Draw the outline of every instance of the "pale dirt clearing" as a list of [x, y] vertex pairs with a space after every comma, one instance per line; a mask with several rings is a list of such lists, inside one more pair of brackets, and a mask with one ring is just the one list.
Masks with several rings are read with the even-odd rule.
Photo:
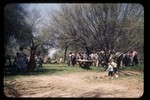
[[107, 72], [80, 72], [62, 75], [55, 75], [35, 76], [31, 76], [23, 78], [13, 79], [15, 80], [11, 81], [4, 80], [4, 84], [10, 85], [11, 86], [4, 87], [4, 92], [7, 97], [61, 97], [59, 98], [66, 97], [74, 97], [81, 98], [79, 97], [87, 98], [85, 97], [98, 98], [105, 98], [111, 97], [116, 98], [114, 97], [129, 98], [138, 98], [142, 96], [143, 95], [144, 83], [143, 78], [134, 78], [133, 76], [139, 75], [144, 73], [138, 72], [128, 71], [124, 71], [120, 74], [124, 75], [128, 74], [129, 75], [125, 77], [123, 76], [117, 77], [119, 78], [109, 79], [107, 76], [106, 78]]

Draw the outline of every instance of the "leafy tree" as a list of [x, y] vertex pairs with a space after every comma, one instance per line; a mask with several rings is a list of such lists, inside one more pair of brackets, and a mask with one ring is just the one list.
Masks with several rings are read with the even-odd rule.
[[[25, 24], [25, 20], [24, 16], [26, 16], [26, 12], [21, 4], [7, 4], [4, 9], [4, 48], [6, 52], [9, 49], [6, 47], [10, 47], [10, 44], [12, 44], [12, 41], [16, 41], [16, 42], [20, 43], [21, 39], [24, 35], [24, 34], [28, 33], [26, 32], [31, 30], [26, 30], [26, 27], [28, 27], [26, 23]], [[14, 46], [18, 46], [19, 44], [18, 45], [14, 43]]]
[[[105, 55], [107, 59], [107, 62], [110, 55], [110, 50], [113, 51], [118, 51], [125, 52], [129, 50], [135, 49], [140, 46], [141, 47], [142, 47], [143, 43], [143, 25], [144, 15], [143, 7], [139, 4], [70, 4], [65, 4], [61, 6], [61, 10], [59, 11], [52, 11], [55, 13], [51, 13], [49, 26], [52, 33], [56, 34], [56, 38], [60, 40], [58, 40], [59, 45], [63, 45], [61, 46], [65, 48], [65, 53], [70, 45], [78, 45], [85, 49], [88, 55], [91, 51], [103, 50], [107, 51]], [[137, 39], [140, 38], [140, 41]], [[143, 48], [139, 48], [142, 50]]]

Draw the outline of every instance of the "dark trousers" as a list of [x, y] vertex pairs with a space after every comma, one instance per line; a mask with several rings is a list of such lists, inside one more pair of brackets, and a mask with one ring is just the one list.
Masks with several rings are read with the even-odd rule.
[[114, 67], [113, 70], [114, 70], [114, 74], [116, 74], [117, 70], [117, 67]]
[[133, 60], [134, 65], [137, 65], [138, 64], [138, 60], [136, 55], [135, 57], [134, 55]]
[[113, 76], [113, 71], [109, 71], [108, 74], [108, 76]]

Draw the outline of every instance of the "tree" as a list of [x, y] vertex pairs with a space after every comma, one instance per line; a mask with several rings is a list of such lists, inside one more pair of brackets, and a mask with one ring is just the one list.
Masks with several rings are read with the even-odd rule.
[[[129, 50], [135, 49], [138, 45], [139, 44], [143, 45], [143, 18], [144, 20], [143, 15], [144, 14], [143, 7], [139, 4], [75, 4], [71, 5], [67, 4], [62, 6], [60, 11], [54, 11], [54, 13], [51, 13], [50, 30], [52, 33], [57, 34], [56, 38], [60, 40], [60, 45], [62, 44], [65, 49], [68, 48], [69, 44], [79, 44], [83, 49], [84, 47], [88, 55], [91, 51], [104, 50], [105, 50], [105, 55], [107, 59], [106, 61], [107, 63], [110, 55], [110, 50], [113, 51], [118, 51], [125, 52]], [[138, 40], [138, 36], [140, 36], [141, 41]]]
[[[9, 4], [8, 6], [7, 4], [4, 10], [4, 46], [5, 50], [12, 52], [13, 46], [15, 50], [16, 47], [18, 48], [20, 46], [24, 47], [25, 49], [30, 51], [30, 55], [32, 60], [31, 60], [30, 64], [32, 68], [35, 68], [35, 60], [34, 58], [35, 54], [39, 54], [37, 55], [43, 54], [43, 55], [47, 54], [48, 50], [48, 45], [50, 45], [48, 38], [45, 40], [41, 30], [45, 30], [44, 29], [41, 25], [41, 16], [38, 10], [36, 9], [28, 9], [26, 8], [31, 7], [27, 4]], [[15, 53], [17, 51], [13, 52]]]
[[31, 60], [30, 59], [31, 63], [30, 61], [31, 68], [35, 68], [35, 61], [34, 56], [37, 55], [43, 55], [43, 56], [48, 54], [49, 47], [50, 48], [55, 46], [55, 39], [53, 35], [49, 30], [50, 29], [46, 26], [45, 22], [46, 24], [45, 18], [43, 18], [42, 19], [41, 14], [37, 9], [33, 8], [32, 10], [31, 8], [29, 12], [28, 10], [28, 16], [27, 14], [26, 20], [32, 31], [32, 36], [34, 37], [29, 38], [31, 37], [27, 37], [30, 39], [30, 43], [28, 44], [29, 46], [29, 50], [31, 50], [30, 56]]
[[[9, 4], [5, 6], [4, 11], [4, 50], [6, 51], [10, 50], [7, 48], [11, 46], [10, 44], [12, 44], [12, 41], [20, 43], [18, 42], [20, 42], [20, 38], [25, 34], [28, 33], [26, 32], [31, 30], [26, 30], [27, 24], [26, 25], [24, 16], [26, 15], [26, 12], [21, 4]], [[14, 47], [19, 45], [20, 44], [15, 44], [14, 42]]]

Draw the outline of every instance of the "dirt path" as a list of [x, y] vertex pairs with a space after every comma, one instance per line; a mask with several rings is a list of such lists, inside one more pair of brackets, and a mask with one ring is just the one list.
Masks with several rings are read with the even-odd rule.
[[[112, 97], [131, 98], [135, 98], [139, 97], [143, 95], [143, 81], [142, 79], [119, 77], [116, 79], [109, 79], [107, 76], [106, 78], [107, 72], [102, 72], [98, 73], [94, 72], [77, 72], [79, 73], [75, 73], [66, 75], [60, 75], [40, 76], [33, 76], [25, 78], [22, 78], [16, 79], [12, 81], [5, 81], [6, 84], [14, 84], [12, 88], [14, 88], [18, 93], [17, 95], [20, 97], [86, 97], [98, 97], [96, 98], [103, 97]], [[9, 90], [8, 87], [5, 87], [4, 90], [5, 94], [9, 97], [13, 95], [12, 94]], [[126, 72], [134, 75], [141, 74], [136, 72], [136, 74], [133, 73], [135, 72]]]

